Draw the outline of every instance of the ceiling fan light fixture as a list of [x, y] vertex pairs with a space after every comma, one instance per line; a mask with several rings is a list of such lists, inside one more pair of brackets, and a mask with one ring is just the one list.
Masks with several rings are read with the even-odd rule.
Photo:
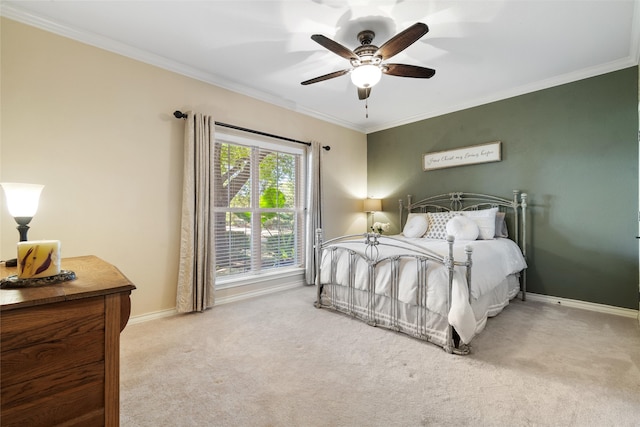
[[351, 79], [354, 85], [361, 88], [368, 88], [372, 87], [380, 81], [382, 73], [381, 68], [375, 65], [367, 64], [356, 67], [351, 73]]

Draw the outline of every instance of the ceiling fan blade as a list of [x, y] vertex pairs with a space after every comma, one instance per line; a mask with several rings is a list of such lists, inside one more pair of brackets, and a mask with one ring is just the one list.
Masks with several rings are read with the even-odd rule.
[[351, 60], [357, 60], [358, 56], [354, 52], [342, 45], [320, 34], [315, 34], [311, 36], [311, 39], [332, 52], [344, 58]]
[[383, 73], [388, 75], [404, 77], [421, 78], [431, 78], [436, 72], [436, 70], [429, 68], [403, 64], [385, 64], [382, 68]]
[[374, 56], [381, 56], [383, 60], [388, 59], [402, 51], [426, 34], [429, 30], [427, 25], [423, 23], [416, 23], [393, 37], [381, 46], [377, 51]]
[[351, 69], [347, 69], [343, 70], [334, 72], [324, 75], [308, 80], [301, 82], [302, 85], [307, 85], [319, 82], [337, 77], [344, 75], [351, 71]]
[[359, 100], [363, 100], [367, 99], [370, 95], [371, 91], [371, 87], [365, 88], [361, 88], [359, 87], [357, 88], [358, 92], [358, 96]]

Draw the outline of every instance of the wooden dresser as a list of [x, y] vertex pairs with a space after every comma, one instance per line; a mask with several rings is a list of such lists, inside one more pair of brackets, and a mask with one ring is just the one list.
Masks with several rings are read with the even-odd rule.
[[[61, 269], [75, 271], [77, 279], [52, 285], [17, 289], [0, 289], [0, 358], [0, 423], [1, 427], [18, 426], [119, 426], [119, 339], [130, 315], [130, 293], [135, 287], [117, 268], [94, 256], [62, 259]], [[0, 278], [16, 274], [14, 269], [1, 265]]]

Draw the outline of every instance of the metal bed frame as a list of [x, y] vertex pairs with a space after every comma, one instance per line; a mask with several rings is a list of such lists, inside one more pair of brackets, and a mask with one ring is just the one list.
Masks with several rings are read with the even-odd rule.
[[[447, 313], [451, 307], [453, 275], [455, 267], [459, 266], [465, 269], [467, 283], [471, 284], [472, 251], [470, 247], [465, 248], [466, 260], [454, 260], [453, 251], [454, 240], [452, 236], [447, 237], [448, 255], [444, 256], [391, 236], [385, 236], [385, 242], [380, 242], [380, 234], [376, 233], [354, 234], [323, 241], [321, 229], [317, 229], [315, 242], [317, 299], [314, 305], [318, 308], [326, 308], [346, 314], [364, 321], [373, 326], [380, 326], [427, 341], [434, 342], [434, 336], [426, 329], [425, 320], [430, 313], [426, 306], [427, 274], [427, 263], [432, 262], [444, 265], [448, 271], [448, 290]], [[514, 189], [512, 200], [490, 195], [473, 193], [455, 192], [428, 197], [417, 202], [412, 202], [412, 195], [408, 196], [406, 206], [401, 198], [399, 202], [400, 226], [404, 225], [405, 213], [417, 212], [421, 213], [434, 212], [476, 210], [496, 207], [505, 213], [510, 238], [518, 244], [526, 260], [527, 234], [526, 230], [527, 194]], [[416, 261], [418, 283], [415, 320], [415, 324], [410, 326], [399, 323], [398, 306], [399, 264], [401, 259], [411, 258]], [[386, 310], [376, 310], [376, 298], [382, 297], [375, 292], [376, 267], [382, 262], [389, 262], [391, 266], [390, 301]], [[366, 313], [354, 310], [355, 292], [355, 264], [358, 259], [364, 260], [368, 267], [368, 282], [365, 289], [366, 295]], [[341, 250], [349, 253], [348, 282], [346, 299], [336, 294], [336, 271], [337, 253]], [[444, 345], [439, 344], [449, 353], [468, 354], [471, 348], [460, 341], [453, 327], [447, 323]], [[341, 248], [335, 244], [352, 240], [364, 237], [363, 243], [365, 247], [363, 254], [350, 249]], [[405, 254], [385, 257], [380, 257], [378, 248], [380, 245], [400, 247], [407, 250]], [[323, 254], [330, 257], [330, 283], [321, 283], [321, 267]], [[520, 288], [522, 300], [526, 300], [526, 269], [520, 273]], [[324, 295], [330, 302], [323, 302], [323, 291], [326, 285], [330, 285]]]

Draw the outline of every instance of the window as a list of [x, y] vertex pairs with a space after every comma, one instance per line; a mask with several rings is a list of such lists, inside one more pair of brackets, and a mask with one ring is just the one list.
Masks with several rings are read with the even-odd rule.
[[264, 141], [217, 133], [214, 154], [214, 216], [215, 220], [216, 272], [218, 279], [229, 279], [258, 274], [270, 271], [274, 272], [303, 266], [304, 211], [303, 206], [304, 172], [303, 149]]

